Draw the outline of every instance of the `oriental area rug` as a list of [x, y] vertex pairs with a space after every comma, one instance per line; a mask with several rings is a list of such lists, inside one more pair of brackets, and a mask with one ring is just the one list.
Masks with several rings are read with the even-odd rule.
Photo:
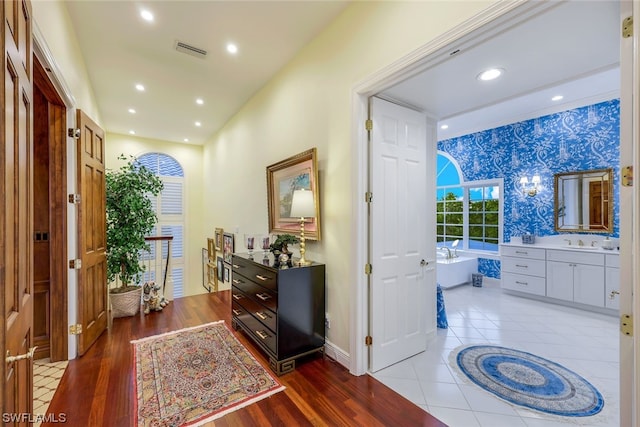
[[132, 341], [134, 352], [136, 405], [135, 416], [137, 426], [178, 426], [203, 424], [283, 390], [283, 386], [263, 367], [233, 335], [225, 323], [221, 321]]
[[485, 390], [510, 403], [555, 416], [566, 417], [589, 417], [597, 414], [603, 409], [604, 399], [600, 392], [584, 378], [564, 367], [547, 359], [523, 351], [490, 345], [473, 345], [452, 352], [451, 361], [473, 382]]

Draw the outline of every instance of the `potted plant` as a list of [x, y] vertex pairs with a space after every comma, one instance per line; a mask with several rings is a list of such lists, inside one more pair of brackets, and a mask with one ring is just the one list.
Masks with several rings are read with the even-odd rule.
[[107, 252], [107, 279], [109, 284], [116, 283], [115, 287], [110, 286], [110, 295], [113, 317], [133, 316], [140, 310], [141, 284], [141, 275], [145, 269], [139, 260], [141, 251], [148, 251], [150, 248], [145, 239], [152, 231], [156, 223], [157, 219], [150, 197], [159, 195], [163, 188], [163, 183], [152, 171], [136, 162], [134, 158], [121, 155], [117, 159], [128, 161], [117, 170], [108, 170], [105, 176], [106, 180]]
[[293, 244], [299, 243], [299, 239], [295, 236], [290, 234], [280, 234], [282, 235], [277, 235], [276, 239], [270, 246], [270, 251], [274, 254], [274, 258], [275, 266], [280, 266], [289, 265], [291, 260], [291, 254], [288, 249], [288, 245]]

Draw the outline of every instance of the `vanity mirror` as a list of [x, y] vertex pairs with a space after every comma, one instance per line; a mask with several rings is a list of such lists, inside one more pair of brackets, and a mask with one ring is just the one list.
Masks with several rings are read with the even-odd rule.
[[611, 168], [604, 169], [574, 172], [559, 173], [555, 175], [555, 189], [554, 194], [555, 230], [561, 232], [578, 232], [609, 233], [613, 232], [613, 173]]

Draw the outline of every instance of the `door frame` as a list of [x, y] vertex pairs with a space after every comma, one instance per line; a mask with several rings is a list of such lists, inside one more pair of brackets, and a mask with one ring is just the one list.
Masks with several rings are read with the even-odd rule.
[[[58, 218], [55, 226], [61, 226], [65, 228], [60, 234], [62, 242], [57, 242], [56, 250], [61, 250], [57, 255], [62, 254], [62, 262], [52, 268], [55, 272], [55, 281], [52, 281], [51, 292], [52, 298], [59, 298], [57, 310], [51, 310], [51, 332], [62, 341], [55, 344], [55, 355], [58, 360], [74, 359], [77, 354], [77, 345], [76, 340], [68, 338], [68, 325], [76, 323], [77, 307], [73, 302], [77, 301], [77, 272], [67, 268], [68, 260], [76, 258], [76, 234], [77, 224], [75, 210], [70, 208], [66, 200], [68, 194], [73, 194], [77, 192], [75, 178], [75, 139], [67, 135], [67, 129], [75, 127], [76, 101], [39, 28], [34, 21], [32, 28], [33, 44], [33, 53], [47, 73], [49, 81], [63, 103], [66, 110], [65, 123], [55, 136], [55, 141], [57, 152], [62, 159], [56, 159], [57, 164], [63, 169], [58, 175], [60, 185], [65, 187], [63, 191], [57, 191], [56, 196], [60, 199], [55, 202], [65, 205], [57, 207], [67, 212]], [[53, 356], [54, 348], [53, 342], [51, 349]]]
[[[365, 337], [369, 334], [368, 277], [364, 272], [364, 268], [369, 258], [368, 206], [365, 200], [370, 172], [368, 163], [369, 153], [367, 132], [364, 124], [367, 118], [369, 97], [390, 87], [426, 68], [441, 56], [447, 54], [447, 50], [454, 42], [486, 25], [490, 28], [513, 15], [521, 16], [538, 11], [551, 5], [529, 1], [524, 3], [506, 2], [495, 3], [468, 21], [455, 27], [411, 53], [354, 85], [351, 92], [352, 110], [351, 138], [352, 142], [352, 181], [354, 185], [354, 195], [352, 205], [353, 218], [352, 239], [354, 246], [350, 261], [354, 267], [351, 274], [350, 303], [350, 352], [349, 369], [352, 374], [359, 375], [366, 374], [368, 367], [368, 349], [365, 343]], [[638, 287], [638, 272], [629, 265], [623, 265], [632, 275], [633, 296], [632, 309], [636, 316], [634, 320], [637, 332], [640, 328], [640, 299]], [[634, 339], [635, 354], [633, 363], [635, 370], [630, 392], [640, 395], [640, 340]], [[640, 40], [639, 21], [634, 22], [634, 46], [638, 46]], [[634, 93], [637, 94], [640, 83], [639, 72], [637, 67], [634, 71]], [[633, 406], [628, 409], [632, 413], [624, 415], [640, 419], [640, 409]], [[640, 202], [640, 190], [636, 184], [633, 205], [637, 207]], [[638, 15], [640, 7], [638, 0], [633, 0], [633, 9]], [[633, 140], [637, 140], [639, 131], [634, 123]], [[634, 163], [640, 164], [640, 150], [635, 154]], [[628, 244], [636, 249], [640, 248], [640, 240]], [[630, 228], [639, 222], [636, 213]], [[638, 61], [637, 47], [633, 53], [634, 61]], [[634, 108], [640, 108], [636, 96]], [[636, 260], [640, 257], [640, 253], [636, 252]], [[632, 140], [625, 143], [632, 146]]]

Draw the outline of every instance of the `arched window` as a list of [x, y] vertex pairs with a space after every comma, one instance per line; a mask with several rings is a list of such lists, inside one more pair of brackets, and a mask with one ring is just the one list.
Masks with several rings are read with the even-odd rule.
[[447, 153], [439, 151], [437, 158], [437, 199], [436, 204], [437, 240], [438, 246], [449, 246], [453, 241], [459, 240], [463, 243], [459, 246], [466, 249], [497, 252], [502, 236], [502, 194], [503, 178], [493, 180], [464, 182], [462, 173], [456, 160]]
[[[173, 236], [171, 243], [171, 270], [173, 282], [173, 298], [178, 298], [184, 296], [184, 268], [185, 264], [184, 253], [185, 243], [184, 238], [185, 234], [184, 229], [185, 225], [184, 210], [184, 172], [182, 167], [173, 157], [159, 153], [147, 153], [137, 158], [137, 162], [154, 172], [164, 182], [164, 188], [160, 195], [153, 201], [158, 219], [157, 225], [154, 231], [154, 236]], [[145, 280], [154, 280], [162, 285], [164, 278], [162, 274], [166, 265], [167, 253], [167, 246], [165, 243], [162, 247], [162, 258], [157, 260], [155, 248], [152, 244], [151, 259], [152, 271], [145, 274]]]

